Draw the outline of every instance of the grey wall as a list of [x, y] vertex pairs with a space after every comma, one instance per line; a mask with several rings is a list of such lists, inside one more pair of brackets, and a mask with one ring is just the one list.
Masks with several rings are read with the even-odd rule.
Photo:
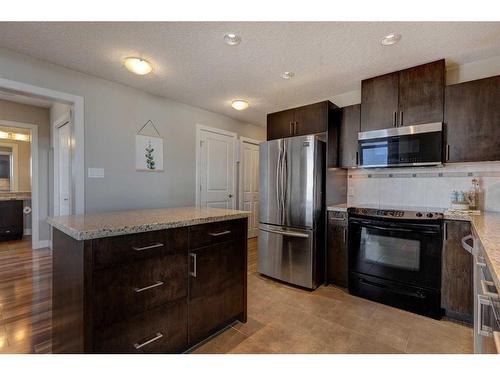
[[[197, 123], [235, 132], [239, 135], [257, 139], [265, 139], [265, 128], [240, 122], [231, 118], [201, 109], [148, 94], [135, 89], [80, 73], [6, 50], [0, 48], [0, 75], [4, 78], [14, 80], [85, 97], [85, 168], [96, 167], [105, 168], [105, 179], [86, 179], [85, 194], [87, 212], [153, 207], [161, 207], [195, 205], [195, 131]], [[138, 129], [149, 119], [153, 121], [164, 139], [165, 149], [165, 173], [136, 172], [134, 162], [134, 137]], [[117, 70], [121, 68], [117, 63]]]
[[[39, 170], [38, 179], [39, 191], [38, 195], [39, 199], [39, 236], [40, 240], [50, 240], [50, 228], [45, 221], [48, 214], [49, 195], [48, 184], [49, 180], [48, 175], [48, 165], [50, 138], [50, 120], [49, 109], [37, 107], [29, 105], [0, 100], [0, 119], [28, 123], [38, 125], [38, 162]], [[3, 72], [4, 65], [0, 63], [0, 72]]]

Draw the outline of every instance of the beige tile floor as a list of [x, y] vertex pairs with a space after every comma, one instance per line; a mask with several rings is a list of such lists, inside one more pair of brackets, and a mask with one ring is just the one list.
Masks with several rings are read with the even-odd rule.
[[248, 322], [244, 324], [238, 323], [216, 336], [197, 348], [194, 353], [357, 353], [365, 354], [374, 353], [473, 353], [473, 335], [470, 327], [444, 320], [438, 321], [349, 295], [345, 290], [330, 286], [322, 287], [313, 292], [305, 291], [285, 285], [259, 275], [255, 268], [255, 259], [256, 243], [249, 242], [248, 300]]

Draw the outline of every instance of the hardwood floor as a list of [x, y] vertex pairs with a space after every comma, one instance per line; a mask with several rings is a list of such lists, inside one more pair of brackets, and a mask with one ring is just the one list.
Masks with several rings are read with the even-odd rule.
[[[330, 286], [322, 287], [313, 292], [308, 292], [276, 282], [257, 273], [257, 239], [250, 239], [248, 243], [248, 316], [248, 324], [238, 323], [197, 348], [193, 353], [472, 353], [472, 328], [447, 321], [437, 321], [352, 296], [341, 289]], [[51, 254], [49, 249], [31, 250], [30, 238], [23, 241], [0, 243], [0, 353], [50, 353], [51, 306]]]
[[0, 353], [50, 353], [51, 319], [51, 297], [52, 259], [50, 249], [31, 250], [31, 237], [27, 238], [21, 241], [0, 242]]

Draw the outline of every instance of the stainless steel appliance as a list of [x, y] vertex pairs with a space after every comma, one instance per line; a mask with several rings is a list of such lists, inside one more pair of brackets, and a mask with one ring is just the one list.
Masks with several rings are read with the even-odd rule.
[[[474, 266], [473, 270], [474, 284], [474, 352], [478, 354], [493, 354], [500, 353], [500, 347], [497, 347], [497, 340], [500, 344], [500, 295], [494, 283], [484, 256], [484, 251], [481, 246], [479, 241], [471, 235], [462, 238], [462, 245], [467, 251], [471, 252], [474, 258]], [[472, 247], [468, 242], [473, 241]], [[496, 341], [494, 336], [498, 336]]]
[[441, 315], [441, 267], [443, 214], [436, 212], [429, 212], [360, 208], [348, 208], [348, 223], [349, 273], [348, 288], [350, 293], [365, 298], [411, 311], [417, 313], [439, 319]]
[[431, 123], [362, 132], [358, 133], [359, 156], [360, 154], [359, 166], [366, 168], [383, 167], [424, 166], [438, 165], [442, 164], [442, 123]]
[[324, 239], [324, 189], [325, 143], [315, 136], [309, 135], [269, 141], [260, 145], [260, 199], [258, 271], [263, 274], [293, 284], [307, 288], [314, 289], [321, 283], [323, 275]]

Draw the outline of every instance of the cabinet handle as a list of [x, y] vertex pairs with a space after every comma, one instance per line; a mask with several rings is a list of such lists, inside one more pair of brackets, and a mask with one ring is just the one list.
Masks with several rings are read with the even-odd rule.
[[359, 164], [359, 153], [360, 152], [356, 151], [356, 159], [355, 163], [357, 167]]
[[343, 229], [343, 243], [346, 243], [347, 235], [346, 231], [347, 233], [347, 231], [345, 227]]
[[299, 122], [294, 122], [294, 132], [293, 132], [295, 136], [297, 133], [297, 123]]
[[163, 336], [164, 335], [160, 332], [157, 332], [154, 337], [141, 343], [135, 343], [133, 344], [134, 348], [138, 350], [139, 349], [152, 343], [162, 338]]
[[444, 222], [443, 233], [444, 231], [443, 236], [445, 241], [448, 240], [447, 226], [447, 222], [446, 221]]
[[446, 155], [445, 157], [446, 161], [449, 161], [450, 155], [450, 144], [447, 144], [446, 147]]
[[209, 233], [210, 236], [216, 237], [228, 234], [232, 233], [231, 232], [230, 230], [228, 230], [224, 231], [215, 233]]
[[290, 122], [289, 124], [290, 128], [290, 132], [289, 130], [290, 135], [293, 135], [293, 122]]
[[394, 111], [393, 114], [393, 127], [397, 127], [397, 111]]
[[483, 309], [486, 308], [492, 309], [492, 304], [489, 298], [486, 296], [480, 294], [476, 296], [478, 297], [477, 309], [477, 315], [478, 319], [477, 328], [477, 333], [482, 336], [488, 337], [492, 337], [493, 328], [484, 321]]
[[152, 245], [141, 247], [132, 247], [132, 249], [136, 251], [141, 251], [156, 248], [162, 247], [165, 245], [162, 243], [157, 243]]
[[137, 293], [138, 293], [154, 288], [161, 286], [165, 283], [161, 281], [159, 281], [154, 284], [141, 288], [136, 288], [133, 290]]
[[400, 111], [400, 117], [399, 122], [400, 122], [399, 126], [403, 126], [403, 111]]
[[190, 272], [190, 275], [196, 278], [197, 274], [197, 260], [196, 255], [195, 253], [191, 253], [189, 254], [193, 261], [193, 271]]

